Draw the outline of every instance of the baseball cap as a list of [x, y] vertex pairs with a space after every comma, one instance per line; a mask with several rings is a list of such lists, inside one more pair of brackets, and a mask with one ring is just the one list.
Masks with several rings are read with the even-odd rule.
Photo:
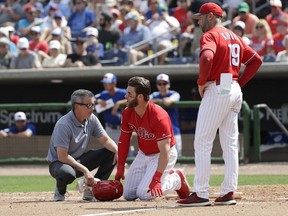
[[58, 49], [59, 50], [61, 46], [60, 42], [56, 40], [51, 40], [49, 43], [49, 48], [52, 49]]
[[0, 33], [6, 37], [8, 38], [9, 36], [9, 32], [6, 27], [0, 27]]
[[36, 11], [36, 8], [31, 4], [26, 4], [23, 9], [24, 12]]
[[159, 74], [156, 78], [156, 81], [164, 81], [168, 83], [170, 83], [169, 76], [167, 74], [161, 73], [163, 74]]
[[10, 41], [9, 39], [5, 37], [1, 37], [0, 39], [0, 43], [4, 44], [8, 44], [7, 45], [11, 42]]
[[270, 6], [278, 7], [282, 8], [282, 4], [281, 0], [270, 0], [269, 4], [270, 2]]
[[239, 27], [243, 30], [245, 30], [245, 28], [246, 26], [244, 22], [239, 20], [240, 21], [236, 21], [234, 27], [235, 29], [235, 27]]
[[28, 49], [29, 47], [29, 42], [27, 38], [25, 37], [23, 37], [19, 39], [17, 45], [19, 49], [23, 49], [24, 48]]
[[92, 27], [91, 27], [87, 29], [86, 34], [88, 36], [92, 35], [93, 36], [98, 37], [98, 30], [96, 28]]
[[43, 4], [40, 2], [35, 2], [34, 6], [37, 11], [39, 11], [43, 12], [44, 10]]
[[193, 14], [193, 19], [199, 19], [199, 16], [203, 14], [209, 14], [210, 12], [217, 16], [221, 17], [223, 16], [223, 12], [222, 8], [218, 5], [214, 3], [208, 2], [210, 3], [206, 3], [201, 6], [199, 12], [195, 14]]
[[125, 20], [131, 19], [134, 20], [138, 20], [138, 15], [134, 12], [132, 12], [134, 11], [130, 12], [125, 16]]
[[249, 12], [249, 7], [248, 3], [244, 2], [241, 2], [238, 7], [238, 11], [239, 13], [244, 12]]
[[40, 33], [41, 29], [40, 30], [40, 26], [34, 26], [31, 28], [31, 32], [35, 32]]
[[54, 14], [54, 18], [62, 18], [63, 15], [62, 15], [61, 11], [56, 11]]
[[57, 36], [61, 35], [61, 31], [62, 32], [60, 28], [56, 28], [50, 33], [53, 35], [59, 35]]
[[100, 81], [103, 83], [116, 83], [117, 81], [117, 80], [116, 76], [112, 73], [107, 73], [102, 77], [104, 78]]
[[12, 26], [8, 26], [4, 27], [6, 28], [8, 32], [15, 32], [15, 28]]
[[27, 120], [26, 115], [24, 112], [16, 112], [14, 115], [14, 120], [17, 121], [26, 121]]

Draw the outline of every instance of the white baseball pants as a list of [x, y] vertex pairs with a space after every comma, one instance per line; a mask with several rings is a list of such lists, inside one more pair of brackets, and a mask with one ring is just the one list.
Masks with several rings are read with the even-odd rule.
[[226, 94], [221, 94], [220, 86], [214, 82], [210, 83], [206, 89], [200, 105], [197, 119], [194, 144], [195, 152], [195, 163], [196, 169], [194, 181], [194, 191], [200, 197], [208, 199], [209, 195], [208, 189], [209, 189], [211, 158], [211, 154], [214, 140], [218, 129], [219, 129], [219, 135], [225, 166], [224, 180], [221, 186], [220, 195], [224, 195], [232, 191], [232, 192], [236, 191], [238, 183], [238, 114], [240, 111], [242, 103], [242, 92], [238, 83], [235, 80], [231, 85], [230, 93]]

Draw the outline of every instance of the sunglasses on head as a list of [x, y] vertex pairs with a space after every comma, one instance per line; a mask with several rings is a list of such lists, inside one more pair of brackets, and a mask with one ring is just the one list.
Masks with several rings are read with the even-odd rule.
[[80, 105], [80, 106], [84, 106], [89, 109], [90, 109], [95, 106], [93, 103], [87, 103], [89, 104], [81, 103], [74, 103]]
[[256, 26], [256, 29], [260, 29], [264, 28], [264, 26]]
[[169, 83], [164, 82], [160, 82], [158, 83], [157, 84], [157, 85], [161, 86], [165, 86]]

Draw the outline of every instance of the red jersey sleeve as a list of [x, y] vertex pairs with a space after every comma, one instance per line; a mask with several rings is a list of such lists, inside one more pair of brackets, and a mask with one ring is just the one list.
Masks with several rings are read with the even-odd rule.
[[118, 166], [124, 166], [129, 152], [130, 141], [132, 133], [132, 129], [128, 127], [130, 126], [128, 125], [129, 117], [129, 110], [126, 108], [122, 113], [121, 132], [119, 139], [118, 146]]

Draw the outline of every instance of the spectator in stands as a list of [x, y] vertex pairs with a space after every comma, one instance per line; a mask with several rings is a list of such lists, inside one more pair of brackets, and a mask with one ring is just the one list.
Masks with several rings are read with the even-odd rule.
[[[55, 14], [58, 9], [56, 5], [54, 4], [50, 4], [50, 8], [47, 15], [43, 18], [43, 29], [47, 31], [47, 30], [51, 29], [50, 30], [56, 27], [54, 21], [55, 23], [54, 16]], [[63, 18], [63, 22], [66, 22], [65, 24], [67, 25], [67, 21], [64, 16]], [[62, 16], [61, 17], [62, 19]]]
[[156, 78], [156, 86], [158, 90], [158, 91], [151, 93], [150, 98], [150, 100], [154, 102], [155, 103], [159, 103], [165, 105], [164, 109], [166, 110], [169, 115], [171, 121], [174, 134], [174, 136], [176, 143], [176, 147], [178, 155], [178, 156], [182, 156], [182, 143], [180, 126], [179, 121], [179, 112], [178, 108], [169, 108], [170, 105], [180, 100], [180, 94], [176, 91], [170, 89], [171, 86], [169, 76], [166, 74], [159, 74]]
[[112, 18], [110, 14], [108, 13], [102, 12], [99, 17], [99, 35], [98, 37], [99, 43], [103, 44], [105, 52], [106, 51], [112, 50], [117, 47], [117, 41], [119, 40], [120, 36], [120, 31], [117, 29], [113, 29], [112, 24]]
[[255, 15], [249, 12], [250, 8], [248, 4], [249, 3], [243, 2], [242, 1], [239, 5], [238, 10], [238, 16], [234, 17], [232, 23], [232, 28], [233, 28], [236, 22], [239, 21], [239, 20], [244, 22], [245, 24], [245, 35], [250, 38], [251, 38], [256, 25], [259, 20], [259, 18]]
[[17, 45], [19, 50], [19, 54], [17, 56], [12, 58], [10, 68], [13, 69], [18, 69], [37, 68], [41, 68], [42, 66], [40, 62], [36, 53], [32, 51], [29, 50], [29, 42], [27, 38], [23, 37], [21, 38], [20, 38]]
[[142, 23], [142, 16], [139, 12], [134, 6], [134, 4], [133, 0], [121, 0], [119, 1], [120, 7], [128, 7], [128, 11], [130, 12], [134, 12], [136, 15], [137, 13], [138, 21], [141, 25]]
[[175, 9], [173, 13], [173, 16], [177, 19], [181, 26], [181, 33], [184, 34], [182, 33], [186, 32], [187, 27], [191, 25], [192, 23], [193, 28], [189, 27], [190, 30], [185, 34], [192, 34], [191, 30], [193, 30], [194, 26], [192, 22], [188, 19], [188, 16], [190, 4], [190, 0], [178, 0], [178, 5]]
[[276, 28], [276, 32], [273, 36], [274, 46], [273, 48], [275, 52], [275, 56], [276, 54], [277, 56], [278, 52], [285, 50], [285, 47], [283, 43], [284, 38], [288, 33], [288, 21], [286, 20], [278, 19], [280, 20], [277, 20]]
[[6, 26], [6, 28], [9, 34], [9, 38], [11, 42], [12, 42], [16, 45], [17, 44], [20, 37], [19, 36], [15, 34], [15, 30], [14, 26], [13, 26], [10, 25]]
[[36, 17], [40, 18], [44, 18], [45, 17], [44, 12], [44, 8], [42, 3], [40, 2], [36, 2], [35, 1], [34, 6], [36, 10]]
[[278, 52], [277, 56], [276, 57], [276, 62], [288, 62], [288, 35], [285, 35], [283, 42], [284, 46], [285, 46], [285, 50]]
[[159, 1], [157, 0], [148, 0], [147, 3], [148, 7], [148, 11], [145, 14], [145, 20], [148, 21], [146, 20], [151, 20], [153, 16], [153, 15], [158, 14], [158, 16], [162, 16], [162, 11], [159, 6], [160, 6]]
[[[75, 37], [81, 36], [85, 37], [85, 32], [81, 31], [85, 28], [92, 25], [94, 21], [95, 17], [95, 14], [90, 10], [86, 8], [86, 0], [73, 0], [73, 2], [75, 6], [75, 10], [71, 15], [68, 20], [68, 25], [71, 29], [72, 38], [77, 38]], [[81, 34], [82, 32], [82, 36]]]
[[255, 27], [251, 40], [251, 45], [250, 45], [261, 57], [268, 56], [273, 56], [275, 57], [273, 46], [274, 43], [272, 34], [269, 25], [265, 19], [260, 19]]
[[0, 38], [3, 37], [7, 38], [8, 40], [9, 38], [9, 47], [8, 47], [10, 52], [14, 55], [17, 55], [18, 54], [18, 50], [15, 44], [11, 41], [10, 42], [9, 36], [9, 32], [7, 28], [8, 27], [0, 27]]
[[69, 0], [50, 0], [48, 4], [44, 7], [44, 14], [47, 15], [51, 5], [56, 5], [56, 6], [64, 16], [66, 20], [67, 19], [70, 17], [71, 13], [71, 1]]
[[269, 25], [273, 35], [277, 32], [276, 27], [278, 20], [287, 20], [288, 22], [288, 14], [283, 11], [282, 10], [282, 4], [281, 0], [270, 0], [270, 5], [271, 13], [266, 16], [265, 18]]
[[42, 63], [42, 66], [45, 68], [58, 68], [63, 66], [66, 60], [67, 56], [68, 55], [60, 53], [61, 44], [60, 43], [58, 40], [51, 40], [49, 43], [49, 56], [46, 56]]
[[11, 61], [14, 56], [9, 50], [9, 39], [5, 37], [1, 37], [0, 40], [0, 69], [9, 69]]
[[86, 50], [85, 43], [84, 45], [85, 39], [83, 38], [77, 37], [75, 44], [75, 47], [76, 53], [73, 53], [68, 55], [64, 65], [64, 67], [84, 67], [88, 66], [101, 67], [101, 64], [98, 58], [95, 57], [97, 56], [90, 54], [88, 54]]
[[130, 12], [130, 8], [126, 5], [122, 6], [120, 6], [120, 12], [121, 16], [122, 24], [119, 25], [119, 29], [122, 33], [124, 30], [127, 26], [127, 21], [125, 20], [125, 16]]
[[6, 22], [10, 22], [14, 24], [18, 22], [20, 19], [24, 17], [24, 15], [21, 4], [16, 0], [6, 0], [6, 2], [7, 3], [3, 4], [5, 2], [1, 1], [2, 3], [0, 6], [0, 26], [3, 26]]
[[133, 12], [129, 12], [125, 17], [128, 26], [125, 29], [118, 42], [120, 48], [124, 48], [124, 50], [130, 52], [128, 53], [130, 60], [132, 64], [145, 57], [145, 52], [150, 48], [150, 44], [148, 43], [143, 44], [142, 46], [136, 47], [133, 49], [128, 50], [129, 47], [139, 42], [144, 40], [148, 40], [151, 36], [151, 33], [148, 27], [138, 23], [138, 18], [137, 14]]
[[47, 42], [46, 41], [42, 41], [40, 40], [41, 36], [41, 31], [40, 26], [33, 26], [30, 31], [30, 32], [29, 36], [31, 40], [29, 42], [29, 50], [33, 51], [38, 55], [38, 59], [41, 61], [48, 55], [49, 51], [49, 47]]
[[72, 54], [72, 46], [71, 41], [66, 38], [62, 33], [62, 32], [61, 28], [57, 28], [53, 29], [51, 33], [51, 37], [48, 37], [50, 42], [50, 40], [58, 40], [60, 43], [61, 44], [60, 53], [65, 54]]
[[[125, 105], [127, 100], [125, 98], [126, 93], [126, 89], [118, 88], [117, 85], [117, 77], [112, 73], [106, 73], [101, 81], [103, 85], [104, 90], [99, 93], [95, 95], [96, 103], [96, 110], [101, 116], [102, 114], [105, 124], [105, 130], [116, 143], [118, 143], [119, 138], [121, 131], [120, 125], [121, 121], [121, 113], [123, 108], [122, 105]], [[111, 101], [110, 103], [107, 101]]]
[[18, 112], [16, 112], [14, 116], [14, 122], [15, 122], [11, 127], [0, 131], [0, 137], [30, 137], [36, 135], [36, 129], [34, 125], [30, 123], [27, 122], [27, 118], [25, 113], [20, 111]]
[[[168, 11], [168, 9], [166, 5], [160, 5], [159, 8], [161, 12], [161, 14], [155, 13], [152, 15], [151, 19], [147, 20], [146, 24], [149, 28], [152, 34], [152, 37], [158, 36], [154, 42], [153, 40], [153, 47], [155, 47], [156, 48], [158, 52], [167, 49], [171, 49], [168, 51], [171, 51], [173, 47], [172, 40], [174, 38], [180, 33], [180, 25], [178, 21], [175, 17], [171, 16], [169, 16], [167, 9]], [[169, 52], [166, 52], [158, 56], [158, 64], [161, 65], [165, 64], [165, 58], [167, 57], [168, 53]], [[173, 32], [169, 30], [174, 29]], [[175, 48], [178, 49], [178, 47]]]
[[193, 40], [194, 34], [193, 35], [194, 27], [195, 27], [193, 22], [189, 19], [189, 8], [191, 3], [190, 0], [179, 0], [177, 1], [178, 5], [175, 9], [173, 13], [173, 16], [179, 21], [181, 28], [181, 33], [180, 42], [181, 40], [180, 46], [181, 52], [184, 56], [186, 55], [190, 56], [191, 55], [190, 50], [190, 48], [187, 55], [185, 52], [187, 49], [189, 44], [190, 44], [189, 48]]
[[111, 15], [112, 15], [112, 19], [111, 24], [112, 22], [112, 27], [114, 30], [118, 30], [120, 25], [122, 25], [123, 21], [120, 18], [120, 11], [118, 9], [114, 8], [113, 7], [110, 11]]
[[232, 30], [235, 34], [241, 37], [245, 43], [245, 44], [250, 45], [251, 43], [249, 38], [245, 36], [245, 26], [246, 26], [244, 22], [239, 20], [240, 21], [237, 21], [234, 25], [233, 29]]
[[31, 4], [28, 4], [24, 6], [23, 10], [25, 13], [25, 18], [24, 18], [20, 20], [19, 21], [17, 25], [18, 29], [17, 29], [21, 36], [28, 36], [28, 35], [30, 32], [32, 27], [35, 26], [40, 26], [40, 27], [42, 31], [42, 25], [43, 19], [39, 18], [36, 17], [36, 11], [35, 7]]
[[104, 52], [104, 48], [102, 44], [98, 42], [98, 33], [99, 35], [97, 28], [91, 27], [87, 27], [86, 29], [86, 33], [87, 39], [85, 43], [86, 50], [88, 54], [90, 54], [95, 55], [97, 59], [103, 58]]

